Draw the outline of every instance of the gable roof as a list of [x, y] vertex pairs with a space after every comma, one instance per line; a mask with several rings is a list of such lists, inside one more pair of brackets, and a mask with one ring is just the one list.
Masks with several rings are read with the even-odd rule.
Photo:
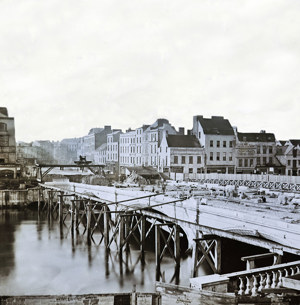
[[259, 133], [242, 133], [238, 132], [237, 134], [238, 136], [238, 140], [244, 142], [275, 142], [275, 135], [272, 133], [267, 133], [263, 132]]
[[289, 140], [293, 146], [295, 146], [300, 145], [300, 140], [298, 139], [291, 139]]
[[197, 119], [201, 125], [203, 130], [204, 134], [217, 135], [234, 135], [234, 131], [229, 121], [230, 120], [225, 119], [221, 116], [213, 116], [210, 118], [203, 118], [203, 116], [197, 116]]
[[192, 135], [168, 135], [167, 138], [167, 142], [169, 147], [201, 147], [201, 146], [196, 136]]

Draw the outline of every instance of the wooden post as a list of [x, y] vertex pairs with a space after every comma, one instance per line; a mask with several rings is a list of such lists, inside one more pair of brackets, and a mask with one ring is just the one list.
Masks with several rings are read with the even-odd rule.
[[88, 200], [87, 207], [87, 241], [89, 246], [91, 243], [91, 222], [92, 210], [92, 206], [89, 202]]
[[[199, 251], [197, 243], [198, 243], [197, 239], [199, 238], [199, 232], [200, 231], [196, 230], [196, 239], [193, 246], [192, 259], [193, 262], [192, 277], [197, 277], [198, 275], [198, 259]], [[196, 205], [196, 218], [195, 220], [198, 225], [199, 223], [199, 217], [200, 213], [199, 204], [199, 200], [197, 200]]]
[[109, 214], [108, 207], [105, 205], [103, 208], [104, 225], [104, 239], [105, 249], [106, 247], [109, 251], [109, 245], [108, 247], [109, 241], [109, 229], [110, 231], [109, 222]]
[[221, 244], [221, 238], [216, 238], [215, 241], [215, 266], [218, 274], [221, 274], [222, 268], [222, 263], [221, 265], [222, 260], [221, 251], [222, 253]]
[[109, 223], [109, 215], [108, 208], [106, 205], [103, 207], [104, 227], [104, 236], [105, 254], [105, 273], [107, 277], [109, 274], [109, 255], [110, 251], [109, 244], [109, 232], [110, 228]]
[[180, 227], [177, 225], [175, 225], [174, 239], [174, 245], [175, 263], [175, 284], [177, 285], [179, 284], [180, 272], [180, 233]]
[[40, 213], [40, 203], [41, 205], [40, 198], [40, 193], [41, 189], [39, 187], [38, 192], [38, 213]]
[[120, 271], [120, 275], [123, 275], [123, 248], [124, 230], [124, 221], [123, 216], [122, 218], [120, 214], [119, 217], [119, 259]]
[[75, 202], [73, 199], [71, 202], [71, 229], [73, 235], [74, 228], [75, 212]]
[[61, 192], [60, 191], [59, 207], [59, 222], [62, 226], [63, 222], [63, 207], [64, 201], [63, 194], [65, 193]]
[[155, 227], [155, 248], [156, 266], [156, 281], [160, 281], [161, 270], [160, 263], [161, 263], [160, 258], [161, 251], [160, 248], [160, 228], [157, 224]]
[[[129, 273], [129, 254], [130, 250], [129, 245], [129, 241], [128, 239], [125, 245], [125, 267], [126, 273]], [[128, 236], [130, 231], [129, 222], [129, 216], [125, 216], [125, 238], [126, 240]]]
[[75, 225], [76, 231], [78, 234], [79, 230], [79, 213], [80, 201], [77, 201], [76, 199], [75, 208]]
[[141, 263], [143, 267], [145, 264], [145, 247], [146, 229], [146, 217], [143, 215], [141, 215], [141, 226], [140, 239], [140, 243], [141, 259]]
[[192, 257], [193, 265], [192, 273], [192, 277], [197, 277], [198, 275], [198, 258], [199, 252], [197, 242], [198, 244], [197, 238], [194, 242], [193, 249]]

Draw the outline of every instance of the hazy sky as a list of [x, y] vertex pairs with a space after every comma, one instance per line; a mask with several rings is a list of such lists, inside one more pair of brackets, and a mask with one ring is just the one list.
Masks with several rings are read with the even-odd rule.
[[300, 114], [300, 0], [231, 0], [227, 1], [203, 0], [75, 0], [0, 0], [0, 106], [8, 107], [9, 115], [15, 118], [17, 140], [29, 141], [41, 139], [58, 140], [86, 135], [90, 128], [110, 125], [114, 128], [136, 128], [144, 124], [151, 124], [158, 118], [166, 118], [177, 128], [181, 126], [191, 129], [193, 115], [222, 115], [242, 132], [257, 132], [262, 129], [275, 133], [277, 139], [300, 138], [299, 118]]

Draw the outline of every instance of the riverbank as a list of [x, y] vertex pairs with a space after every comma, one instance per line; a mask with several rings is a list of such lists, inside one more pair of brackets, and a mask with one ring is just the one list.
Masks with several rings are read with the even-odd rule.
[[32, 188], [28, 189], [20, 189], [16, 190], [12, 189], [0, 190], [0, 208], [23, 208], [27, 206], [29, 204], [33, 202], [37, 202], [38, 200], [39, 192], [38, 188]]

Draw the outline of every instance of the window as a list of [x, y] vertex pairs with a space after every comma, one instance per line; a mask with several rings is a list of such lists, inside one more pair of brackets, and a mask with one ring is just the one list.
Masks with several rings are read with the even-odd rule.
[[233, 145], [233, 141], [229, 141], [229, 147], [231, 147], [232, 149]]
[[266, 146], [263, 146], [263, 154], [266, 154]]
[[193, 156], [189, 156], [189, 164], [193, 164]]
[[220, 141], [217, 141], [217, 147], [220, 147]]
[[271, 146], [270, 148], [269, 146], [269, 154], [272, 154], [272, 150], [273, 151]]
[[220, 161], [220, 152], [217, 152], [216, 160], [219, 161]]
[[213, 152], [210, 152], [210, 161], [213, 161]]
[[266, 157], [263, 157], [263, 164], [264, 166], [267, 162]]
[[186, 163], [185, 156], [182, 156], [181, 159], [181, 163], [184, 164]]
[[193, 168], [189, 168], [189, 173], [192, 174], [193, 172]]
[[0, 123], [0, 131], [7, 131], [7, 124], [3, 123]]
[[174, 156], [174, 164], [178, 164], [178, 156]]
[[291, 160], [288, 160], [288, 166], [291, 166]]
[[229, 161], [232, 161], [233, 160], [232, 155], [232, 153], [229, 153]]
[[197, 168], [197, 173], [200, 174], [202, 173], [202, 169], [201, 168]]
[[245, 159], [244, 162], [244, 166], [247, 167], [248, 167], [248, 159]]
[[257, 157], [257, 165], [260, 165], [261, 164], [260, 159], [260, 157]]
[[223, 152], [223, 161], [226, 161], [226, 152]]
[[239, 167], [242, 167], [243, 165], [242, 159], [239, 159]]
[[[197, 163], [200, 164], [201, 162], [201, 156], [197, 156]], [[299, 161], [300, 163], [300, 160]]]
[[198, 137], [200, 140], [201, 136], [201, 132], [198, 133]]
[[250, 167], [254, 166], [253, 165], [253, 159], [250, 159], [249, 163], [250, 161]]
[[223, 141], [223, 147], [226, 147], [227, 144], [226, 141]]
[[260, 146], [257, 146], [257, 154], [260, 154]]
[[210, 147], [213, 147], [213, 140], [210, 140]]

